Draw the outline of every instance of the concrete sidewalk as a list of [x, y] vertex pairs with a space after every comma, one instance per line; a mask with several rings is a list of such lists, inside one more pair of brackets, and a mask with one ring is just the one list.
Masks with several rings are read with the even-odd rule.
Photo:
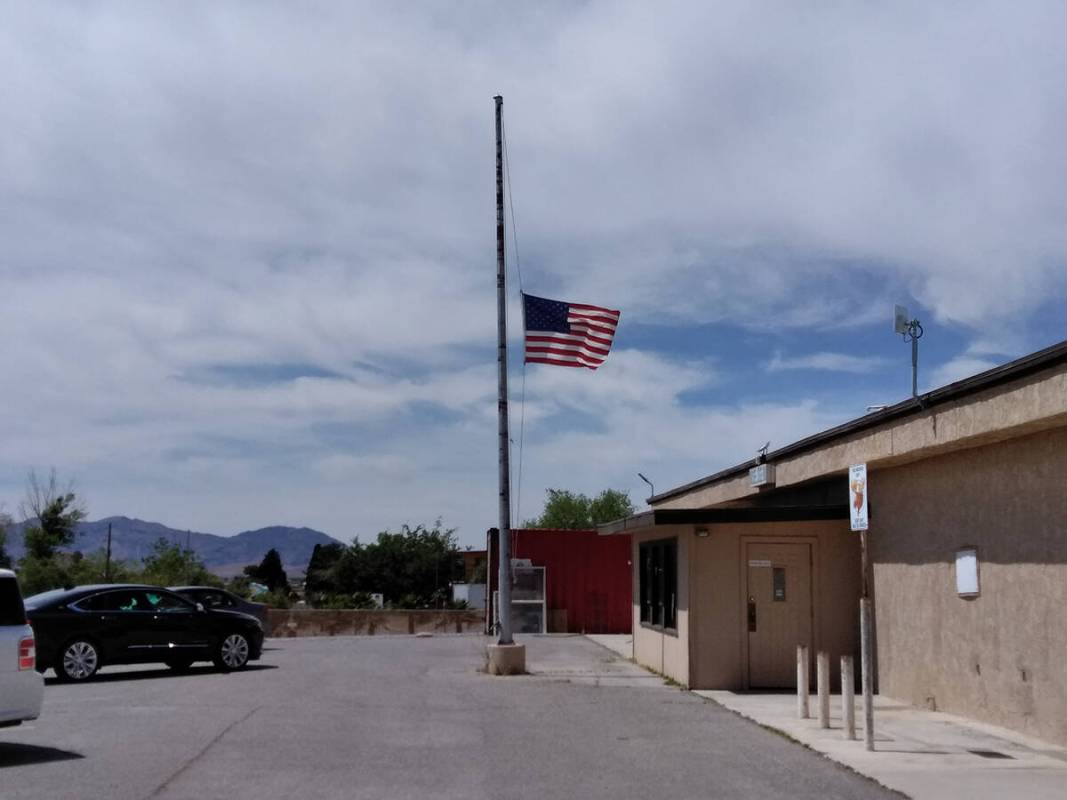
[[920, 710], [884, 697], [875, 698], [875, 752], [866, 751], [863, 740], [861, 701], [856, 703], [857, 742], [844, 739], [839, 695], [831, 699], [831, 729], [819, 728], [817, 696], [812, 696], [810, 705], [813, 719], [798, 719], [796, 694], [741, 693], [699, 690], [694, 692], [766, 727], [781, 732], [837, 762], [917, 800], [1001, 800], [1008, 797], [1029, 800], [1064, 800], [1067, 796], [1067, 750], [1003, 729], [943, 713]]
[[587, 634], [586, 638], [612, 651], [628, 660], [632, 660], [633, 656], [633, 638], [631, 634]]
[[[885, 697], [875, 697], [875, 752], [866, 751], [863, 740], [861, 699], [856, 699], [857, 741], [844, 739], [839, 695], [831, 699], [831, 729], [819, 728], [817, 696], [810, 696], [811, 719], [798, 719], [795, 693], [743, 693], [695, 690], [693, 694], [715, 702], [763, 726], [782, 733], [837, 762], [917, 800], [1001, 800], [1006, 797], [1021, 800], [1067, 800], [1067, 749], [1004, 729], [944, 713], [921, 710]], [[589, 639], [627, 659], [632, 659], [632, 635], [587, 635]]]

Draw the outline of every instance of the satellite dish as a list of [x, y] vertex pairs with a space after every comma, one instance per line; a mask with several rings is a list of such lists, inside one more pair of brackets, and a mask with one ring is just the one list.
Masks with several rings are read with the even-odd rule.
[[910, 320], [910, 316], [907, 308], [900, 305], [895, 305], [894, 322], [894, 332], [900, 334], [904, 334], [908, 332]]

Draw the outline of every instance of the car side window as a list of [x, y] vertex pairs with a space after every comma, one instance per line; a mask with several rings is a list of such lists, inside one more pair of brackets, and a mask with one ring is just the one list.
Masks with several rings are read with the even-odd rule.
[[122, 611], [149, 611], [147, 602], [142, 592], [135, 590], [117, 590], [93, 595], [76, 603], [76, 607], [86, 611], [109, 611], [113, 612]]
[[205, 591], [200, 593], [199, 598], [201, 603], [208, 608], [232, 608], [235, 604], [231, 598], [223, 592], [215, 591]]
[[192, 606], [184, 600], [175, 595], [165, 592], [157, 592], [149, 590], [145, 592], [145, 597], [149, 605], [149, 610], [167, 613], [182, 612], [187, 612], [192, 610]]

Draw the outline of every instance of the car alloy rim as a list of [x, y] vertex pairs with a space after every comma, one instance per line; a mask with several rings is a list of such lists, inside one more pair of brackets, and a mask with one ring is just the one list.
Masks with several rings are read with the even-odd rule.
[[226, 638], [222, 646], [222, 660], [229, 667], [239, 667], [244, 665], [248, 658], [249, 647], [246, 639], [242, 636], [238, 634], [232, 634]]
[[78, 641], [68, 647], [64, 654], [63, 667], [67, 675], [75, 679], [83, 679], [93, 674], [97, 667], [98, 657], [94, 647], [86, 642]]

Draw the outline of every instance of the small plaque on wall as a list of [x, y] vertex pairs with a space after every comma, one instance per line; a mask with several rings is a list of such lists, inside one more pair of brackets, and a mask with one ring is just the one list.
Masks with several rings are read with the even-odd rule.
[[976, 547], [963, 547], [956, 552], [955, 568], [957, 592], [960, 597], [967, 598], [974, 598], [980, 595], [979, 573], [977, 551]]

